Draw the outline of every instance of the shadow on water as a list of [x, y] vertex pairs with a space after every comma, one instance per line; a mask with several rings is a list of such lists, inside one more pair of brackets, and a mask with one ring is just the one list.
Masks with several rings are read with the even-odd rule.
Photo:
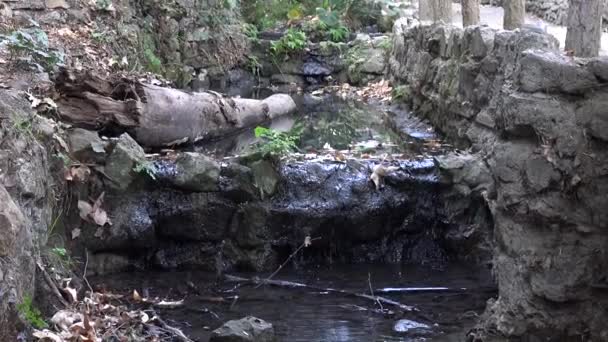
[[[128, 283], [121, 276], [99, 279], [111, 286], [114, 282], [127, 293], [133, 289], [149, 289], [150, 295], [170, 298], [185, 297], [185, 306], [175, 309], [163, 310], [162, 315], [184, 329], [194, 340], [207, 341], [211, 331], [230, 319], [237, 319], [250, 315], [263, 319], [273, 324], [280, 341], [309, 342], [441, 341], [461, 341], [485, 306], [486, 300], [495, 293], [488, 272], [459, 265], [452, 265], [441, 271], [416, 266], [376, 265], [344, 265], [327, 268], [300, 270], [284, 270], [276, 276], [277, 279], [294, 281], [311, 285], [341, 289], [362, 293], [369, 293], [370, 279], [375, 293], [408, 305], [414, 306], [420, 311], [409, 313], [381, 314], [372, 310], [379, 308], [372, 301], [309, 289], [281, 288], [269, 286], [258, 287], [228, 283], [215, 284], [215, 277], [208, 273], [181, 271], [154, 273], [136, 273], [130, 276]], [[448, 287], [453, 291], [420, 293], [382, 292], [382, 289], [403, 287]], [[238, 296], [238, 300], [219, 303], [210, 302], [210, 296]], [[198, 296], [188, 287], [188, 283], [194, 284], [203, 294]], [[240, 274], [252, 278], [255, 274]]]

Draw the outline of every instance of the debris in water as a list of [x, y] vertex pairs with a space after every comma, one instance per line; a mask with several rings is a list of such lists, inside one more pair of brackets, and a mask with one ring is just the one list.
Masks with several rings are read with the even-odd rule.
[[398, 321], [397, 321], [394, 326], [394, 330], [397, 332], [407, 332], [411, 330], [418, 329], [432, 329], [429, 325], [411, 320], [406, 319], [402, 319]]

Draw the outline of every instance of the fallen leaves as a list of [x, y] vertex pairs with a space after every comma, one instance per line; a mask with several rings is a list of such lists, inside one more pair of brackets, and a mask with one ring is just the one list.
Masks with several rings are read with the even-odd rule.
[[85, 165], [75, 165], [77, 166], [72, 166], [64, 171], [64, 179], [68, 181], [73, 181], [86, 182], [89, 177], [91, 173], [91, 171], [89, 167]]
[[103, 198], [106, 192], [102, 192], [100, 196], [96, 199], [93, 205], [85, 201], [81, 200], [78, 201], [78, 207], [80, 216], [84, 221], [92, 222], [101, 227], [105, 226], [106, 224], [110, 225], [112, 224], [110, 220], [106, 211], [101, 208], [103, 202]]
[[[36, 330], [32, 334], [38, 341], [65, 342], [87, 341], [94, 342], [111, 340], [120, 341], [156, 341], [171, 340], [180, 330], [168, 326], [160, 318], [155, 315], [153, 310], [131, 310], [121, 303], [124, 296], [108, 293], [93, 292], [87, 295], [83, 300], [73, 302], [70, 308], [61, 310], [55, 313], [51, 319], [52, 329]], [[157, 301], [151, 301], [151, 305]]]

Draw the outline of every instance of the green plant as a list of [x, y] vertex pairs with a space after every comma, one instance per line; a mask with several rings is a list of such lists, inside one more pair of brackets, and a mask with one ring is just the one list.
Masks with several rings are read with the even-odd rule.
[[271, 43], [270, 49], [272, 54], [277, 56], [282, 55], [287, 55], [296, 52], [301, 51], [305, 48], [307, 43], [307, 39], [306, 35], [303, 31], [294, 29], [289, 29], [280, 39]]
[[155, 73], [156, 74], [162, 74], [163, 70], [162, 61], [155, 54], [151, 49], [148, 48], [144, 50], [144, 56], [147, 63], [147, 69], [151, 72]]
[[410, 90], [408, 86], [402, 85], [401, 85], [394, 87], [392, 90], [392, 99], [396, 101], [407, 101], [410, 97]]
[[153, 180], [154, 180], [158, 179], [156, 177], [157, 169], [154, 164], [148, 161], [138, 161], [133, 169], [134, 172], [147, 175], [148, 176]]
[[12, 58], [17, 57], [28, 57], [30, 63], [49, 72], [56, 64], [63, 62], [63, 54], [53, 51], [49, 47], [48, 36], [44, 31], [39, 28], [32, 28], [30, 29], [22, 29], [15, 31], [8, 35], [0, 35], [0, 43], [6, 44]]
[[260, 62], [258, 57], [253, 55], [249, 55], [251, 56], [247, 56], [247, 67], [253, 75], [259, 77], [262, 66]]
[[300, 138], [301, 130], [295, 129], [289, 132], [280, 132], [273, 129], [257, 126], [254, 132], [256, 137], [262, 139], [262, 143], [258, 145], [259, 152], [264, 156], [281, 156], [286, 155], [297, 150], [297, 143]]
[[40, 310], [33, 306], [32, 298], [29, 296], [25, 296], [22, 303], [17, 305], [17, 309], [21, 315], [23, 315], [25, 320], [35, 328], [38, 329], [43, 329], [48, 327], [48, 323], [43, 319]]
[[330, 41], [335, 42], [340, 42], [345, 41], [349, 34], [349, 32], [348, 28], [340, 24], [336, 27], [333, 27], [328, 30], [328, 34]]
[[388, 38], [384, 39], [378, 44], [378, 47], [388, 52], [392, 49], [392, 40]]
[[245, 23], [242, 27], [243, 29], [243, 33], [253, 42], [258, 42], [259, 40], [259, 32], [258, 27], [254, 25], [249, 23]]

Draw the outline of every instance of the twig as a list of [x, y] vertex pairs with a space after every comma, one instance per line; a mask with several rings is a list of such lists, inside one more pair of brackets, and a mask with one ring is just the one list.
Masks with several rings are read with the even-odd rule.
[[321, 238], [322, 237], [318, 237], [313, 239], [308, 239], [308, 236], [303, 243], [281, 264], [273, 273], [262, 282], [259, 282], [257, 286], [254, 288], [257, 288], [269, 281], [291, 260], [299, 251], [308, 245], [313, 241], [320, 240]]
[[83, 279], [87, 285], [92, 295], [94, 292], [90, 284], [87, 279], [86, 275], [88, 264], [88, 249], [85, 248], [85, 264], [83, 274]]
[[[368, 283], [370, 291], [371, 296], [374, 296], [374, 294], [371, 282], [371, 273], [368, 272]], [[378, 305], [379, 305], [381, 310], [385, 310], [384, 309], [381, 302], [378, 299], [377, 301]]]
[[184, 342], [194, 342], [194, 341], [187, 337], [180, 329], [173, 327], [169, 325], [153, 311], [152, 310], [153, 315], [153, 319], [157, 321], [160, 324], [161, 328], [169, 332], [179, 339], [180, 340]]
[[367, 299], [380, 302], [389, 305], [397, 307], [404, 311], [410, 312], [413, 311], [418, 311], [418, 309], [412, 306], [406, 305], [384, 297], [378, 296], [373, 296], [361, 293], [358, 293], [346, 290], [330, 288], [326, 288], [302, 283], [280, 280], [267, 280], [269, 279], [262, 280], [254, 278], [250, 279], [226, 274], [225, 277], [227, 281], [238, 282], [244, 282], [258, 285], [263, 284], [284, 287], [295, 287], [312, 289], [318, 291], [339, 293], [344, 295]]
[[69, 305], [59, 291], [56, 285], [51, 278], [44, 268], [40, 263], [41, 262], [37, 262], [37, 266], [40, 272], [42, 273], [43, 277], [53, 293], [64, 307], [69, 307]]

